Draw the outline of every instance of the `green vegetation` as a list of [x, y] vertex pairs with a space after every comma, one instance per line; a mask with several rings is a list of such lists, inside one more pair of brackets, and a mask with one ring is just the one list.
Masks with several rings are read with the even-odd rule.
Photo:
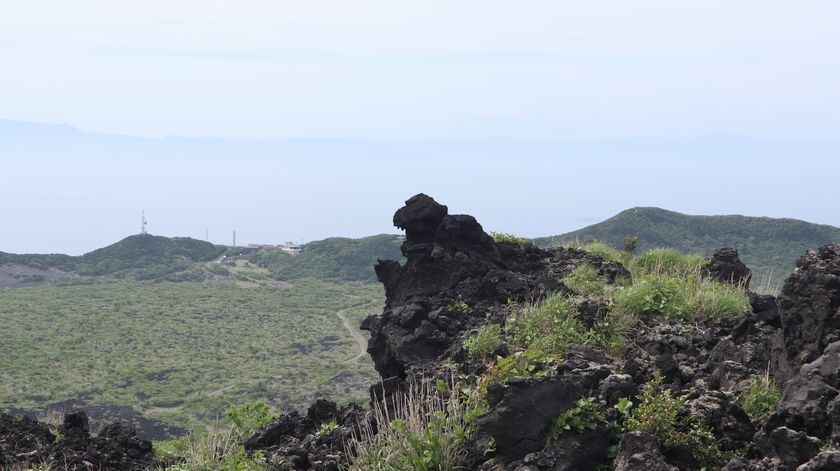
[[367, 284], [335, 283], [303, 278], [288, 287], [265, 286], [245, 289], [232, 285], [158, 282], [154, 283], [108, 279], [90, 284], [0, 290], [0, 375], [0, 394], [4, 406], [31, 409], [66, 400], [80, 399], [92, 404], [130, 405], [148, 416], [177, 425], [200, 428], [220, 417], [228, 405], [268, 398], [274, 410], [306, 407], [317, 394], [338, 399], [367, 398], [367, 381], [375, 375], [367, 358], [358, 364], [344, 364], [357, 353], [358, 347], [335, 313], [342, 308], [356, 326], [363, 316], [376, 312], [384, 301], [381, 287]]
[[678, 447], [686, 449], [700, 465], [701, 469], [719, 469], [739, 453], [724, 453], [718, 449], [713, 435], [707, 425], [693, 416], [681, 416], [680, 411], [684, 409], [688, 401], [688, 395], [674, 396], [671, 390], [662, 386], [662, 376], [657, 372], [654, 378], [643, 386], [638, 405], [634, 407], [632, 401], [626, 398], [621, 398], [615, 407], [623, 415], [624, 423], [618, 427], [620, 433], [645, 430], [655, 435], [660, 444], [666, 449]]
[[575, 406], [567, 410], [559, 416], [555, 418], [552, 422], [549, 434], [552, 438], [556, 439], [568, 431], [573, 431], [581, 434], [587, 430], [595, 430], [599, 424], [605, 423], [606, 419], [604, 415], [600, 412], [594, 397], [585, 397], [577, 400]]
[[326, 436], [330, 434], [338, 428], [338, 424], [333, 420], [320, 424], [317, 429], [315, 433], [316, 437], [321, 437]]
[[700, 256], [691, 254], [682, 254], [672, 249], [654, 249], [635, 256], [627, 252], [621, 252], [597, 242], [582, 246], [583, 250], [592, 248], [610, 260], [617, 260], [624, 264], [632, 274], [632, 284], [623, 279], [610, 286], [590, 265], [580, 265], [562, 280], [565, 285], [580, 295], [587, 297], [598, 297], [608, 300], [612, 305], [611, 311], [620, 319], [619, 312], [628, 316], [652, 316], [667, 319], [692, 319], [698, 316], [725, 317], [750, 311], [748, 298], [743, 289], [715, 281], [706, 275], [707, 260]]
[[[0, 252], [0, 265], [14, 263], [36, 268], [55, 268], [65, 271], [91, 276], [112, 275], [121, 277], [128, 276], [138, 280], [149, 280], [160, 279], [172, 274], [191, 270], [197, 262], [209, 261], [222, 255], [226, 251], [224, 247], [190, 238], [169, 238], [143, 234], [128, 237], [116, 243], [78, 257], [56, 254], [33, 254], [19, 255]], [[199, 272], [193, 272], [192, 277], [185, 281], [203, 281], [203, 274], [197, 279]]]
[[509, 242], [521, 245], [524, 245], [531, 242], [531, 239], [520, 237], [509, 233], [505, 233], [492, 231], [488, 233], [493, 239], [497, 243]]
[[754, 420], [776, 410], [777, 405], [780, 398], [780, 392], [778, 387], [768, 374], [762, 377], [756, 377], [750, 383], [748, 388], [740, 398], [740, 404], [746, 413]]
[[261, 471], [266, 469], [266, 461], [262, 451], [257, 451], [251, 456], [247, 456], [243, 444], [243, 440], [268, 424], [271, 419], [268, 413], [269, 408], [266, 403], [260, 401], [229, 408], [226, 414], [231, 420], [230, 429], [203, 432], [167, 441], [154, 442], [155, 457], [160, 461], [173, 464], [163, 467], [158, 471], [214, 471], [218, 470], [241, 471]]
[[447, 307], [448, 310], [458, 313], [464, 313], [469, 309], [469, 305], [462, 300], [459, 299], [450, 303]]
[[[467, 440], [475, 429], [469, 418], [476, 415], [466, 413], [473, 405], [470, 398], [460, 393], [458, 385], [441, 381], [436, 382], [424, 381], [419, 384], [413, 384], [405, 394], [398, 397], [391, 412], [383, 402], [375, 404], [373, 411], [375, 421], [365, 422], [360, 433], [347, 447], [349, 456], [355, 456], [348, 467], [348, 471], [454, 471], [462, 469], [461, 464], [467, 452], [466, 446]], [[374, 431], [374, 423], [387, 424]]]
[[757, 288], [765, 283], [771, 292], [791, 273], [796, 259], [808, 249], [814, 249], [827, 242], [840, 242], [840, 229], [832, 226], [814, 224], [792, 219], [777, 219], [761, 217], [729, 216], [691, 216], [656, 208], [632, 208], [600, 223], [567, 234], [534, 239], [537, 246], [566, 245], [574, 241], [603, 241], [611, 247], [622, 247], [625, 237], [631, 234], [638, 237], [638, 250], [648, 250], [658, 247], [672, 247], [684, 253], [698, 252], [710, 256], [717, 248], [728, 247], [737, 248], [742, 259], [754, 272], [753, 283]]
[[465, 340], [465, 345], [470, 359], [474, 359], [486, 357], [492, 353], [496, 347], [503, 343], [501, 336], [502, 334], [502, 327], [498, 324], [488, 324], [479, 328], [476, 333]]
[[379, 235], [360, 239], [332, 238], [308, 243], [301, 254], [293, 255], [277, 250], [266, 250], [252, 256], [250, 260], [252, 264], [268, 268], [276, 279], [286, 281], [309, 277], [331, 280], [377, 282], [373, 268], [378, 259], [404, 260], [400, 248], [402, 241], [397, 235]]

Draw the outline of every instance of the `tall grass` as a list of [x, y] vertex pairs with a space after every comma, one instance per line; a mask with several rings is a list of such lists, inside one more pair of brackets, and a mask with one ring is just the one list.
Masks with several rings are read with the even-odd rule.
[[405, 393], [396, 395], [386, 403], [384, 400], [376, 403], [370, 412], [372, 420], [363, 423], [361, 429], [345, 447], [347, 455], [351, 459], [347, 471], [453, 471], [461, 469], [462, 461], [466, 454], [466, 441], [471, 432], [470, 426], [465, 419], [469, 401], [457, 392], [453, 382], [420, 380], [411, 384]]

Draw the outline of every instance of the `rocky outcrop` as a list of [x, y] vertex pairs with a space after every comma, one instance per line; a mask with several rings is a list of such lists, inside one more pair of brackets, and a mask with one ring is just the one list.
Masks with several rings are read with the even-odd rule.
[[82, 410], [65, 415], [64, 420], [58, 431], [62, 437], [59, 441], [47, 426], [26, 417], [13, 417], [7, 414], [0, 414], [0, 467], [5, 468], [45, 465], [55, 465], [70, 471], [94, 469], [101, 470], [118, 470], [139, 471], [151, 468], [153, 461], [153, 452], [151, 442], [138, 438], [134, 429], [118, 424], [107, 425], [94, 437], [90, 433], [87, 415]]
[[[337, 471], [342, 463], [346, 461], [344, 455], [344, 445], [354, 434], [358, 436], [359, 429], [364, 420], [369, 420], [363, 409], [355, 404], [339, 409], [334, 402], [321, 399], [310, 406], [305, 416], [295, 412], [284, 414], [248, 439], [245, 444], [245, 449], [249, 452], [260, 450], [264, 452], [269, 464], [283, 464], [294, 469], [309, 469], [317, 471]], [[331, 429], [321, 427], [334, 422], [335, 427]]]
[[737, 249], [731, 248], [721, 248], [715, 252], [711, 258], [707, 269], [710, 276], [722, 282], [742, 286], [745, 290], [749, 290], [749, 285], [752, 275], [752, 271], [740, 260]]
[[386, 289], [386, 305], [382, 315], [367, 319], [361, 326], [371, 332], [368, 349], [382, 378], [405, 377], [407, 370], [432, 367], [459, 347], [464, 333], [493, 319], [502, 321], [506, 312], [504, 305], [509, 300], [521, 302], [538, 300], [547, 293], [560, 292], [567, 290], [558, 280], [582, 263], [590, 264], [608, 279], [613, 280], [619, 276], [629, 277], [629, 272], [616, 262], [608, 262], [588, 252], [571, 249], [542, 250], [530, 244], [496, 243], [471, 215], [448, 215], [448, 209], [427, 195], [419, 194], [410, 199], [393, 216], [394, 225], [405, 230], [406, 236], [402, 251], [407, 260], [404, 266], [395, 261], [379, 261], [374, 270]]
[[840, 245], [825, 245], [815, 252], [809, 251], [797, 261], [795, 272], [787, 279], [778, 300], [778, 304], [783, 332], [782, 340], [776, 361], [777, 378], [783, 380], [789, 379], [805, 364], [814, 361], [829, 344], [840, 340]]

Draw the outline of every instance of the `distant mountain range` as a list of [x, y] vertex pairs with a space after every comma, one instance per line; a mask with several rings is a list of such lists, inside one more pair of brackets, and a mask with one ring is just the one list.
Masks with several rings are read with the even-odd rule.
[[157, 279], [175, 273], [188, 270], [197, 262], [205, 262], [221, 256], [227, 248], [195, 239], [182, 237], [170, 238], [148, 234], [138, 234], [126, 238], [116, 243], [80, 256], [71, 256], [60, 254], [12, 254], [0, 252], [0, 265], [9, 264], [17, 264], [40, 269], [53, 268], [82, 275], [93, 276], [115, 275], [120, 276], [131, 275], [134, 279], [144, 280]]
[[[807, 249], [813, 249], [829, 242], [840, 242], [840, 228], [797, 220], [739, 216], [693, 216], [657, 208], [640, 207], [626, 210], [602, 222], [565, 234], [534, 239], [536, 245], [544, 247], [575, 242], [602, 241], [620, 248], [625, 237], [629, 235], [638, 236], [638, 251], [659, 247], [671, 247], [687, 253], [697, 253], [707, 256], [720, 247], [738, 248], [742, 259], [755, 271], [753, 287], [763, 282], [763, 278], [772, 274], [773, 285], [782, 281], [792, 272], [795, 261]], [[142, 234], [128, 237], [116, 243], [78, 257], [59, 254], [35, 254], [19, 255], [0, 252], [0, 265], [15, 264], [41, 269], [50, 268], [92, 276], [127, 276], [142, 280], [200, 281], [205, 278], [196, 265], [217, 259], [230, 248], [190, 238], [171, 238]], [[249, 255], [250, 262], [268, 269], [276, 280], [289, 281], [310, 277], [328, 280], [376, 282], [373, 266], [378, 259], [402, 260], [400, 236], [383, 234], [358, 239], [331, 238], [308, 243], [301, 254], [292, 256], [277, 249]]]
[[[0, 266], [14, 264], [41, 270], [53, 269], [89, 276], [106, 276], [129, 277], [139, 280], [198, 281], [204, 280], [204, 273], [198, 265], [217, 259], [227, 252], [235, 253], [236, 249], [190, 238], [170, 238], [145, 234], [128, 237], [116, 243], [77, 257], [60, 254], [13, 254], [0, 252]], [[330, 238], [309, 243], [301, 254], [293, 255], [277, 250], [267, 250], [250, 255], [249, 261], [268, 269], [277, 280], [288, 281], [309, 277], [326, 280], [376, 282], [373, 266], [378, 259], [403, 259], [400, 249], [401, 241], [400, 236], [384, 234], [357, 239], [343, 238]]]
[[640, 207], [626, 210], [602, 222], [565, 234], [534, 239], [534, 243], [539, 246], [561, 245], [573, 241], [586, 242], [596, 240], [608, 243], [621, 248], [623, 239], [629, 235], [638, 236], [638, 251], [658, 247], [671, 247], [681, 251], [709, 255], [718, 248], [731, 247], [738, 249], [742, 259], [754, 272], [755, 283], [760, 282], [762, 277], [771, 273], [774, 280], [779, 281], [786, 279], [793, 269], [796, 260], [807, 249], [814, 249], [827, 242], [840, 242], [840, 228], [827, 225], [820, 225], [794, 219], [782, 219], [734, 215], [718, 216], [692, 216], [658, 208]]

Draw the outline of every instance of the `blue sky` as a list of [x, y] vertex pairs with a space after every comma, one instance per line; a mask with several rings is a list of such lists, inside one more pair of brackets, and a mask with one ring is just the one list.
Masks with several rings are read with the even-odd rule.
[[0, 74], [0, 118], [49, 123], [68, 123], [88, 131], [155, 137], [170, 135], [239, 138], [282, 138], [311, 137], [390, 140], [491, 137], [550, 140], [607, 139], [630, 137], [684, 137], [724, 132], [764, 138], [816, 139], [837, 137], [840, 123], [840, 7], [836, 1], [720, 0], [557, 1], [437, 0], [412, 1], [333, 0], [283, 1], [165, 1], [123, 2], [82, 0], [11, 2], [0, 16], [0, 55], [5, 73]]
[[692, 214], [736, 214], [795, 218], [839, 226], [835, 190], [840, 164], [840, 3], [835, 0], [588, 0], [584, 1], [486, 0], [338, 0], [274, 1], [148, 0], [141, 2], [37, 0], [5, 4], [0, 19], [0, 162], [4, 178], [0, 190], [0, 251], [85, 253], [136, 232], [139, 211], [146, 209], [153, 234], [202, 237], [226, 244], [235, 228], [241, 242], [276, 242], [391, 232], [391, 213], [416, 192], [427, 192], [457, 212], [472, 213], [489, 229], [534, 236], [564, 233], [634, 206], [656, 206]]

